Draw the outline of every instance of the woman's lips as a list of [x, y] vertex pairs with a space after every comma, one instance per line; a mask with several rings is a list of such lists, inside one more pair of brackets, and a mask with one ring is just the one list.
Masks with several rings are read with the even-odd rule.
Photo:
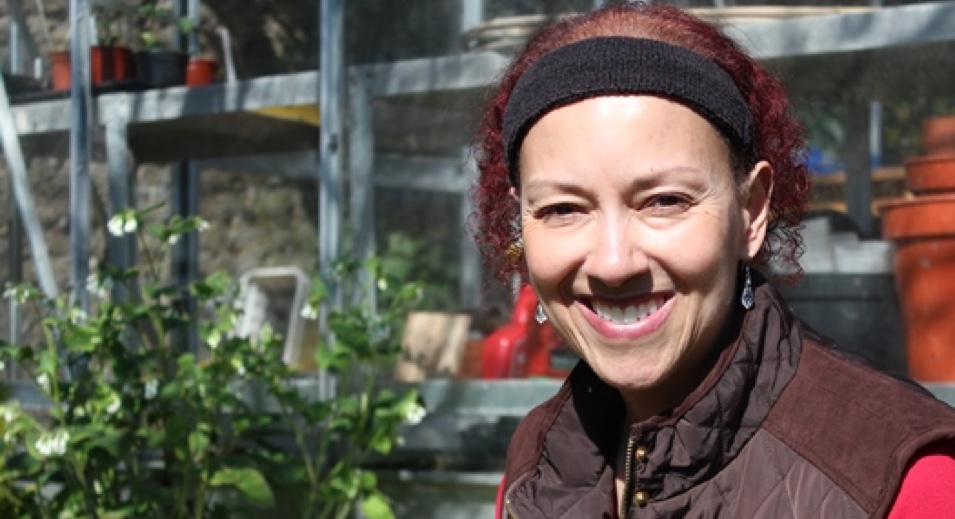
[[592, 328], [601, 335], [609, 339], [615, 339], [636, 340], [649, 334], [660, 328], [672, 309], [675, 298], [671, 295], [665, 295], [661, 294], [635, 302], [625, 304], [594, 300], [590, 300], [588, 305], [582, 302], [578, 303], [583, 315]]

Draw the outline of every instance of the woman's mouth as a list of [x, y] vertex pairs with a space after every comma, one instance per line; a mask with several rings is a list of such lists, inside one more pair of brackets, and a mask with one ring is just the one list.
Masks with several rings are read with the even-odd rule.
[[601, 318], [615, 324], [631, 324], [643, 320], [660, 309], [665, 304], [666, 299], [662, 297], [658, 297], [644, 302], [624, 306], [608, 304], [603, 302], [593, 301], [591, 306], [594, 312]]
[[653, 294], [652, 296], [626, 302], [591, 299], [587, 301], [581, 301], [581, 311], [584, 317], [595, 331], [607, 339], [612, 340], [637, 340], [650, 334], [660, 328], [667, 319], [674, 305], [675, 297], [671, 294]]

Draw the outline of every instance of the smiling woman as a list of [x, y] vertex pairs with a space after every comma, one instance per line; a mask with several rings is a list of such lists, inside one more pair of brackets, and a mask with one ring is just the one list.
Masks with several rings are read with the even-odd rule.
[[[568, 18], [542, 29], [507, 70], [483, 122], [476, 203], [482, 225], [477, 238], [504, 277], [520, 271], [538, 295], [541, 313], [582, 358], [557, 395], [530, 413], [512, 437], [498, 517], [806, 517], [936, 517], [955, 506], [955, 481], [955, 411], [910, 384], [887, 377], [850, 358], [791, 314], [768, 275], [770, 260], [798, 273], [799, 228], [808, 190], [808, 171], [799, 160], [803, 143], [782, 86], [714, 27], [668, 5], [626, 4]], [[921, 499], [925, 493], [942, 496], [943, 503]]]

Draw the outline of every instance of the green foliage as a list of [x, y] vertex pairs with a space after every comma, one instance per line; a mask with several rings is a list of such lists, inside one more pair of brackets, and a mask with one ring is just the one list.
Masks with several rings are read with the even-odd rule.
[[460, 262], [448, 257], [445, 250], [423, 239], [417, 239], [403, 232], [388, 233], [386, 248], [389, 254], [382, 259], [382, 268], [385, 273], [397, 279], [416, 279], [422, 282], [422, 298], [419, 304], [420, 309], [425, 310], [448, 312], [458, 308], [460, 304], [457, 295], [457, 284], [460, 272]]
[[[392, 450], [402, 424], [422, 418], [416, 392], [397, 393], [379, 385], [381, 369], [390, 367], [400, 350], [394, 324], [403, 321], [407, 307], [420, 297], [420, 287], [383, 274], [379, 258], [363, 263], [343, 260], [323, 279], [350, 291], [343, 309], [333, 308], [326, 284], [317, 278], [302, 317], [316, 317], [324, 307], [333, 339], [321, 342], [316, 354], [317, 363], [332, 372], [334, 394], [318, 398], [301, 388], [309, 387], [282, 362], [282, 337], [267, 327], [251, 338], [234, 334], [240, 315], [237, 282], [222, 272], [192, 284], [186, 292], [160, 283], [159, 268], [170, 246], [183, 234], [204, 230], [206, 223], [198, 217], [173, 218], [163, 225], [146, 225], [151, 210], [119, 212], [108, 224], [111, 235], [136, 235], [144, 265], [132, 269], [102, 265], [89, 285], [95, 308], [88, 315], [64, 299], [48, 300], [33, 286], [8, 286], [5, 296], [36, 307], [43, 315], [44, 343], [35, 346], [2, 344], [0, 354], [30, 375], [49, 402], [44, 413], [25, 412], [15, 401], [0, 406], [2, 465], [0, 469], [0, 510], [5, 518], [211, 518], [258, 517], [344, 518], [357, 506], [371, 519], [393, 518], [387, 498], [378, 491], [374, 474], [362, 468], [368, 455]], [[182, 352], [176, 342], [191, 325], [200, 331], [201, 352]], [[194, 316], [183, 303], [188, 294], [202, 309]], [[370, 281], [377, 287], [377, 301], [367, 289]]]
[[175, 28], [179, 34], [187, 34], [194, 30], [195, 23], [190, 17], [176, 17], [172, 9], [159, 6], [157, 0], [143, 0], [138, 13], [138, 23], [140, 30], [140, 38], [147, 49], [160, 49], [168, 46], [168, 42], [160, 35], [160, 31]]

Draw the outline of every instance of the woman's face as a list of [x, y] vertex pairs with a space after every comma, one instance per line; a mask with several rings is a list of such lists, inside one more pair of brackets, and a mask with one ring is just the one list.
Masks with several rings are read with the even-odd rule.
[[757, 165], [745, 180], [733, 175], [726, 141], [705, 119], [680, 104], [650, 96], [595, 97], [549, 112], [532, 127], [523, 143], [520, 156], [521, 185], [520, 198], [524, 245], [530, 278], [553, 325], [604, 380], [621, 391], [632, 413], [655, 413], [678, 402], [697, 384], [709, 366], [710, 352], [734, 304], [739, 306], [735, 293], [739, 261], [753, 258], [762, 243], [772, 174], [765, 162]]

